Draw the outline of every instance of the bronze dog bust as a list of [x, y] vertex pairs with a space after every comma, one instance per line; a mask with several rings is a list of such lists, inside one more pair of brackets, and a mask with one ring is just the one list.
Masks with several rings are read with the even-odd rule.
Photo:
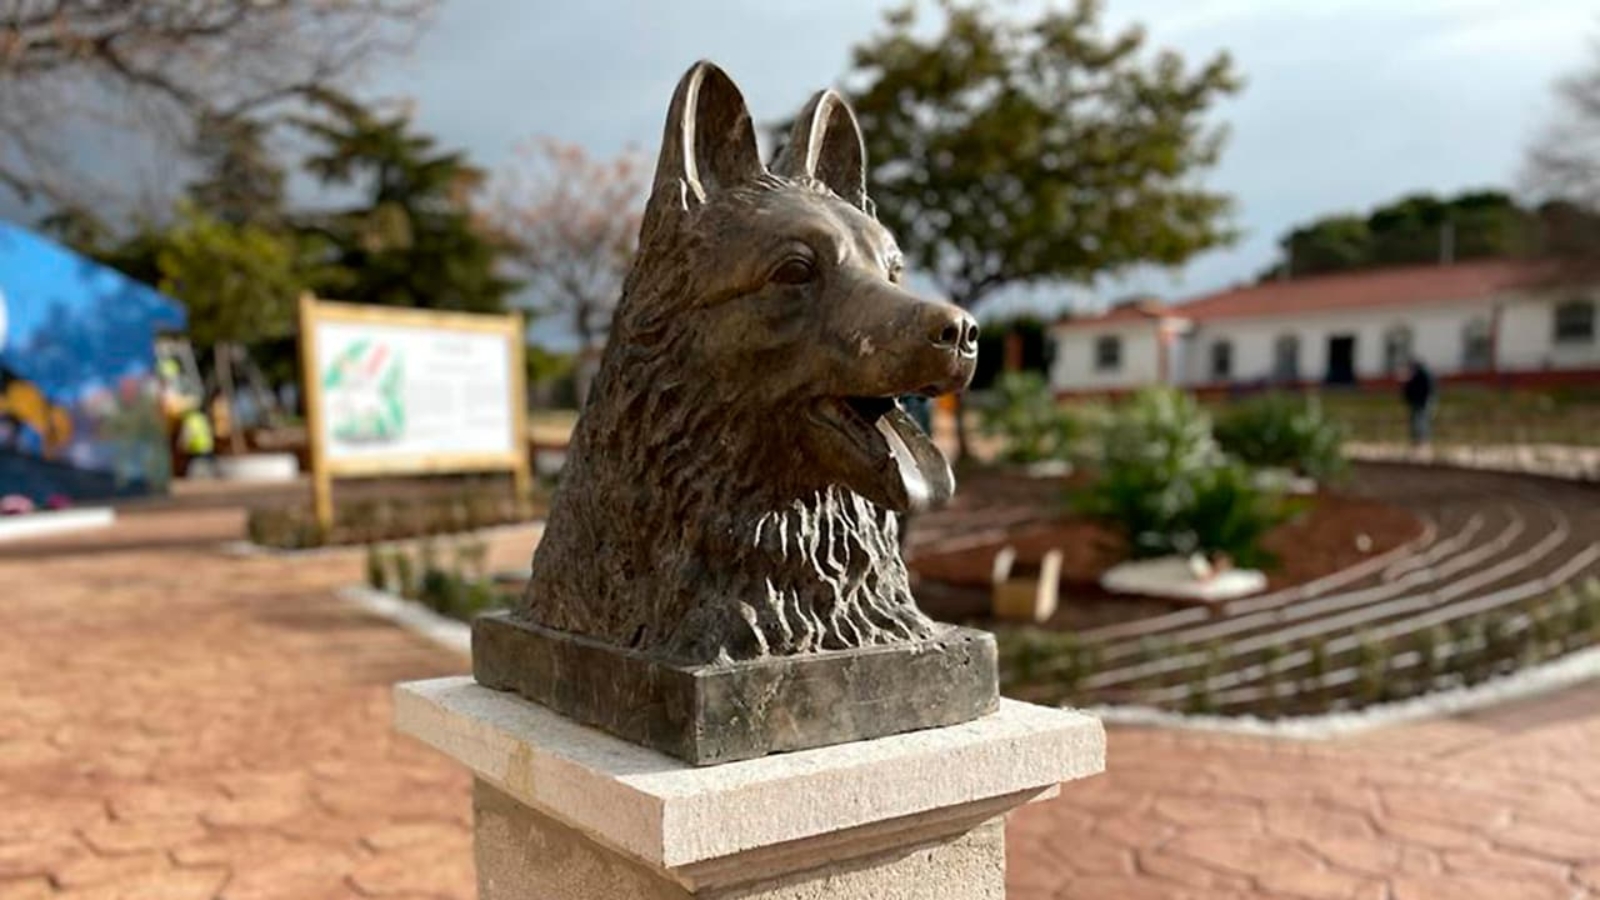
[[535, 622], [690, 663], [857, 647], [929, 636], [933, 626], [911, 600], [892, 513], [945, 500], [954, 486], [946, 460], [893, 401], [900, 394], [960, 390], [971, 379], [976, 355], [976, 324], [952, 305], [918, 299], [898, 285], [901, 261], [893, 239], [872, 215], [865, 188], [863, 144], [854, 115], [835, 92], [820, 92], [806, 107], [770, 170], [760, 163], [754, 129], [739, 90], [720, 69], [702, 62], [683, 77], [672, 103], [639, 245], [592, 392], [571, 446], [567, 470], [533, 563], [524, 613]]
[[954, 488], [948, 463], [895, 402], [901, 394], [959, 391], [973, 376], [977, 324], [957, 307], [917, 298], [900, 286], [901, 261], [893, 239], [875, 219], [865, 191], [863, 146], [855, 116], [837, 94], [822, 91], [806, 106], [770, 170], [760, 162], [751, 119], [739, 91], [721, 70], [704, 61], [691, 68], [676, 88], [635, 258], [586, 407], [579, 422], [521, 608], [474, 622], [474, 674], [482, 685], [510, 690], [578, 719], [701, 765], [968, 721], [998, 704], [993, 637], [931, 621], [914, 605], [899, 548], [897, 514], [943, 502]]

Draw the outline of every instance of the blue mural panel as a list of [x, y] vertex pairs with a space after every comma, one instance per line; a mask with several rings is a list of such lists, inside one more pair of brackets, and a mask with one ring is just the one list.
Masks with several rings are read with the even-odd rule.
[[58, 497], [80, 500], [137, 493], [164, 488], [170, 465], [155, 368], [154, 339], [158, 333], [183, 331], [187, 319], [182, 305], [148, 287], [18, 227], [0, 221], [0, 494], [21, 493], [42, 504]]

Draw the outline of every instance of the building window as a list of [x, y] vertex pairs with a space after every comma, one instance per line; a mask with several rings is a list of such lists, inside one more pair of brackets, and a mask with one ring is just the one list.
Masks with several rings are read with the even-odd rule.
[[1392, 328], [1384, 334], [1384, 373], [1391, 376], [1399, 375], [1402, 369], [1412, 361], [1413, 336], [1410, 327], [1399, 325]]
[[1555, 308], [1554, 325], [1554, 342], [1559, 343], [1590, 343], [1594, 341], [1596, 330], [1596, 306], [1593, 301], [1580, 299], [1562, 303]]
[[1210, 366], [1210, 375], [1213, 380], [1226, 380], [1232, 377], [1232, 343], [1227, 340], [1218, 340], [1211, 345]]
[[1293, 334], [1286, 334], [1278, 337], [1274, 344], [1274, 361], [1273, 370], [1276, 380], [1283, 382], [1297, 382], [1300, 378], [1300, 342], [1298, 336]]
[[1475, 317], [1464, 326], [1462, 336], [1462, 369], [1469, 372], [1486, 371], [1492, 367], [1492, 339], [1490, 323], [1485, 319]]
[[1097, 338], [1094, 347], [1094, 367], [1097, 372], [1115, 372], [1121, 368], [1122, 342], [1120, 337], [1107, 335]]

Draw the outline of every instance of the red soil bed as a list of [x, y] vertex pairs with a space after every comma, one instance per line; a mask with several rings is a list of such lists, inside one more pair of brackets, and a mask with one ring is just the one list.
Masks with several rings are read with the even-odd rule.
[[[988, 616], [990, 580], [995, 555], [1006, 545], [1015, 546], [1017, 566], [1035, 568], [1048, 550], [1062, 550], [1061, 608], [1049, 626], [1078, 629], [1152, 615], [1186, 605], [1184, 601], [1111, 594], [1098, 587], [1099, 576], [1111, 566], [1128, 558], [1124, 541], [1115, 532], [1097, 522], [1079, 516], [1059, 515], [1053, 518], [1019, 525], [989, 543], [941, 552], [936, 544], [915, 554], [909, 563], [918, 578], [917, 595], [922, 606], [936, 618], [958, 621], [982, 619]], [[1388, 551], [1420, 535], [1423, 525], [1411, 511], [1371, 499], [1336, 493], [1322, 493], [1311, 499], [1309, 508], [1270, 532], [1262, 545], [1277, 561], [1266, 569], [1270, 591], [1293, 586], [1322, 577]], [[1042, 505], [1060, 497], [1057, 492], [1034, 488], [1033, 497]]]

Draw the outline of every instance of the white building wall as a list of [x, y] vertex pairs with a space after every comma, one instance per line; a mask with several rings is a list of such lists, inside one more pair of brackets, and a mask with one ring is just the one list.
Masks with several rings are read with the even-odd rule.
[[1463, 370], [1468, 323], [1475, 319], [1488, 324], [1492, 307], [1486, 300], [1415, 308], [1301, 314], [1218, 320], [1199, 323], [1189, 337], [1185, 366], [1179, 377], [1185, 385], [1211, 384], [1212, 344], [1224, 339], [1233, 342], [1231, 382], [1271, 381], [1275, 374], [1275, 346], [1280, 336], [1293, 335], [1299, 339], [1299, 381], [1321, 382], [1327, 375], [1329, 338], [1341, 335], [1355, 336], [1355, 376], [1360, 379], [1384, 378], [1386, 338], [1391, 329], [1410, 328], [1412, 353], [1424, 361], [1436, 374], [1452, 374]]
[[[1232, 343], [1232, 364], [1228, 382], [1244, 384], [1275, 381], [1275, 347], [1280, 336], [1295, 335], [1299, 342], [1298, 381], [1322, 382], [1328, 374], [1329, 338], [1341, 335], [1355, 336], [1355, 376], [1359, 381], [1386, 378], [1385, 349], [1390, 331], [1404, 328], [1411, 332], [1411, 352], [1440, 376], [1474, 371], [1467, 360], [1469, 325], [1488, 330], [1499, 315], [1493, 361], [1501, 373], [1600, 368], [1600, 334], [1590, 341], [1555, 342], [1555, 309], [1571, 294], [1519, 293], [1493, 298], [1354, 311], [1284, 314], [1197, 322], [1167, 350], [1172, 381], [1184, 386], [1219, 384], [1211, 375], [1212, 345], [1221, 339]], [[1123, 390], [1158, 383], [1160, 365], [1155, 321], [1122, 321], [1095, 327], [1085, 323], [1055, 328], [1056, 354], [1051, 373], [1052, 386], [1063, 391]], [[1112, 373], [1094, 370], [1095, 340], [1108, 333], [1122, 337], [1122, 366]], [[1583, 295], [1600, 305], [1600, 290]]]
[[[1586, 342], [1555, 342], [1555, 311], [1559, 302], [1574, 298], [1568, 295], [1525, 295], [1509, 298], [1501, 309], [1499, 366], [1504, 371], [1539, 371], [1553, 369], [1600, 368], [1600, 335]], [[1596, 292], [1578, 297], [1596, 303]]]
[[[1160, 370], [1156, 325], [1154, 321], [1135, 321], [1109, 324], [1101, 328], [1077, 327], [1059, 327], [1054, 330], [1055, 350], [1050, 376], [1051, 386], [1058, 391], [1118, 390], [1141, 387], [1158, 382]], [[1095, 367], [1095, 344], [1104, 335], [1115, 335], [1121, 339], [1121, 364], [1115, 371], [1097, 371]]]

